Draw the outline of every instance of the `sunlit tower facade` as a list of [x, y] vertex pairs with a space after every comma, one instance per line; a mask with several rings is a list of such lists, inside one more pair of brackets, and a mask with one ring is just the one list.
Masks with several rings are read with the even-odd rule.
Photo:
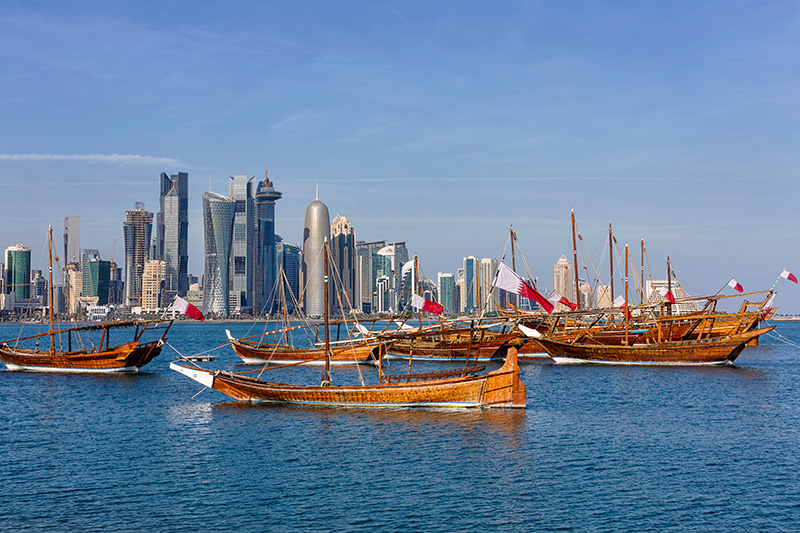
[[360, 302], [356, 302], [356, 239], [355, 230], [347, 218], [337, 215], [333, 220], [330, 231], [331, 235], [331, 247], [333, 263], [337, 274], [330, 277], [334, 282], [334, 292], [339, 295], [334, 300], [332, 307], [338, 308], [338, 298], [341, 298], [341, 311], [348, 312], [352, 309], [360, 310]]
[[230, 279], [229, 270], [235, 203], [231, 198], [212, 192], [205, 192], [202, 196], [205, 253], [203, 293], [203, 313], [225, 316], [229, 315], [229, 288]]
[[303, 258], [303, 279], [305, 286], [304, 309], [306, 316], [323, 316], [325, 311], [324, 262], [323, 249], [325, 240], [330, 242], [330, 220], [327, 206], [317, 198], [307, 206], [304, 223]]
[[31, 273], [30, 262], [31, 253], [29, 248], [21, 244], [16, 244], [5, 249], [5, 294], [13, 294], [16, 300], [29, 299], [31, 296]]
[[231, 245], [230, 274], [230, 285], [229, 304], [231, 312], [251, 312], [253, 305], [253, 273], [254, 257], [253, 248], [255, 229], [255, 201], [254, 196], [255, 178], [249, 178], [245, 175], [235, 175], [229, 177], [229, 197], [235, 201], [234, 209], [233, 232]]

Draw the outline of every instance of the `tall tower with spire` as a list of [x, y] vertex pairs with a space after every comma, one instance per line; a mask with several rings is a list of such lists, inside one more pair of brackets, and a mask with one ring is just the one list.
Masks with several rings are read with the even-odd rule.
[[253, 270], [253, 306], [254, 314], [267, 314], [272, 311], [279, 294], [275, 288], [277, 267], [276, 254], [275, 223], [275, 202], [282, 197], [282, 193], [278, 192], [268, 177], [268, 172], [265, 172], [265, 179], [256, 185], [255, 198], [254, 245]]
[[324, 285], [324, 267], [323, 244], [326, 240], [330, 243], [330, 220], [327, 206], [320, 201], [317, 187], [317, 198], [307, 206], [305, 215], [303, 247], [303, 261], [302, 268], [305, 287], [304, 307], [306, 316], [320, 316], [324, 314], [325, 310], [324, 298], [325, 294]]

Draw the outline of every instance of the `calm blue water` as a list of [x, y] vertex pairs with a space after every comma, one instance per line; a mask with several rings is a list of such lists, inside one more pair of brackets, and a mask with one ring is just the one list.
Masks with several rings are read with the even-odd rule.
[[[0, 489], [0, 530], [91, 530], [384, 531], [681, 530], [795, 531], [800, 523], [800, 349], [765, 338], [761, 346], [746, 349], [733, 368], [646, 368], [525, 364], [523, 377], [528, 389], [528, 410], [405, 410], [329, 409], [235, 403], [213, 390], [199, 393], [200, 385], [168, 369], [174, 353], [168, 348], [138, 375], [98, 376], [0, 372]], [[223, 341], [225, 326], [241, 336], [249, 324], [177, 324], [169, 342], [186, 354], [207, 350]], [[800, 344], [800, 324], [778, 323], [778, 333]], [[238, 360], [228, 347], [210, 365], [231, 368]], [[293, 379], [305, 376], [317, 382], [320, 368], [295, 371]], [[19, 327], [1, 326], [0, 337], [15, 336]]]

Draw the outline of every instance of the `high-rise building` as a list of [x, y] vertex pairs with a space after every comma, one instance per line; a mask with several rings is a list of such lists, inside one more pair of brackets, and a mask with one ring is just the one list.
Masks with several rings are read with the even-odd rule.
[[357, 274], [356, 281], [360, 288], [360, 300], [361, 310], [368, 313], [372, 312], [375, 308], [373, 300], [373, 293], [375, 290], [375, 279], [373, 265], [373, 258], [377, 252], [386, 246], [386, 240], [369, 242], [361, 241], [357, 241], [356, 246], [356, 266]]
[[332, 253], [333, 264], [336, 274], [332, 268], [330, 279], [334, 280], [333, 289], [336, 296], [332, 308], [339, 309], [339, 297], [344, 312], [349, 312], [353, 309], [360, 310], [360, 306], [356, 299], [356, 237], [354, 228], [347, 218], [337, 215], [333, 220], [330, 230], [331, 238], [330, 248]]
[[204, 226], [205, 258], [203, 305], [203, 312], [227, 316], [229, 312], [229, 288], [230, 278], [229, 269], [235, 205], [235, 201], [228, 197], [212, 192], [205, 192], [202, 197]]
[[64, 218], [64, 235], [63, 233], [64, 249], [63, 264], [72, 263], [79, 263], [81, 259], [80, 232], [80, 216], [69, 216]]
[[81, 269], [82, 275], [82, 297], [97, 297], [96, 305], [107, 305], [109, 302], [109, 294], [111, 270], [109, 261], [101, 260], [99, 251], [95, 249], [84, 249], [82, 253]]
[[275, 202], [281, 198], [282, 194], [275, 189], [266, 172], [265, 179], [256, 185], [255, 194], [255, 208], [253, 258], [253, 308], [256, 313], [270, 313], [274, 308], [274, 303], [277, 296], [276, 285], [276, 274], [277, 268], [275, 238]]
[[[280, 244], [279, 262], [282, 266], [283, 270], [284, 280], [283, 294], [286, 300], [286, 307], [287, 312], [292, 313], [297, 305], [297, 298], [299, 297], [300, 287], [299, 277], [301, 266], [301, 250], [299, 246], [281, 243]], [[281, 302], [281, 308], [283, 308], [283, 302]]]
[[250, 178], [246, 175], [235, 175], [229, 177], [229, 197], [235, 201], [230, 264], [230, 285], [229, 304], [232, 312], [251, 312], [253, 305], [253, 248], [255, 229], [255, 205], [253, 193], [255, 185], [255, 178]]
[[123, 224], [123, 232], [125, 248], [125, 305], [129, 307], [140, 306], [142, 290], [142, 277], [145, 262], [148, 258], [148, 248], [151, 240], [153, 213], [146, 211], [142, 202], [136, 202], [133, 210], [126, 211], [126, 220]]
[[149, 309], [156, 309], [164, 307], [172, 301], [166, 299], [166, 262], [161, 260], [148, 260], [145, 264], [143, 275], [143, 286], [141, 307]]
[[478, 299], [479, 284], [480, 282], [478, 274], [479, 264], [478, 258], [474, 256], [468, 256], [463, 259], [463, 270], [464, 274], [463, 283], [461, 287], [461, 312], [470, 313], [476, 310], [479, 304]]
[[166, 274], [164, 294], [165, 300], [171, 301], [176, 295], [185, 296], [188, 288], [188, 173], [182, 172], [169, 176], [165, 173], [160, 174], [160, 210], [157, 217], [157, 254], [150, 259], [162, 259], [166, 265]]
[[[572, 303], [576, 303], [576, 292], [575, 287], [574, 272], [571, 264], [563, 254], [554, 266], [554, 289], [560, 296], [565, 297]], [[569, 307], [561, 303], [556, 303], [554, 308], [558, 311], [569, 311]]]
[[454, 296], [455, 286], [454, 275], [451, 273], [445, 273], [439, 272], [437, 276], [439, 299], [438, 303], [444, 307], [444, 313], [450, 314], [454, 313]]
[[31, 296], [31, 279], [30, 256], [30, 249], [20, 244], [16, 244], [6, 249], [5, 254], [5, 293], [8, 294], [14, 293], [16, 300], [29, 299]]
[[323, 244], [326, 240], [330, 244], [330, 220], [327, 206], [317, 198], [308, 205], [305, 213], [303, 251], [303, 278], [305, 286], [304, 311], [307, 316], [322, 316], [325, 311], [324, 267]]
[[[492, 288], [498, 268], [498, 262], [497, 258], [482, 258], [480, 264], [480, 290], [481, 302], [480, 309], [489, 312], [497, 312], [497, 299], [500, 294], [492, 294]], [[497, 290], [497, 293], [502, 292]]]

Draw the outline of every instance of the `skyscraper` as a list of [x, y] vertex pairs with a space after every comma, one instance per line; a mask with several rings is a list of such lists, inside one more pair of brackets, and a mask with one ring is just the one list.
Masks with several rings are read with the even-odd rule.
[[80, 216], [69, 216], [64, 218], [64, 236], [63, 234], [64, 248], [63, 265], [70, 263], [79, 263], [81, 259], [80, 232]]
[[203, 308], [204, 313], [214, 313], [225, 316], [229, 315], [229, 288], [230, 278], [229, 269], [235, 205], [235, 201], [228, 197], [212, 192], [204, 192], [202, 198], [204, 227], [205, 257]]
[[282, 194], [276, 190], [265, 172], [265, 179], [257, 184], [255, 194], [255, 208], [253, 257], [254, 261], [253, 272], [253, 308], [256, 313], [270, 313], [273, 309], [277, 291], [275, 290], [276, 270], [275, 221], [275, 202], [281, 198]]
[[454, 297], [455, 283], [453, 273], [445, 273], [439, 272], [437, 276], [439, 299], [438, 303], [444, 307], [444, 313], [451, 314], [454, 312]]
[[293, 312], [296, 306], [296, 301], [299, 296], [300, 289], [299, 282], [299, 277], [301, 262], [301, 251], [298, 246], [281, 243], [282, 249], [279, 260], [283, 268], [285, 279], [284, 293], [286, 300], [286, 308], [289, 313]]
[[[497, 258], [481, 258], [480, 279], [481, 309], [487, 312], [497, 312], [497, 300], [498, 294], [491, 294], [492, 285], [494, 281], [498, 268], [498, 262]], [[502, 292], [497, 290], [497, 293]]]
[[330, 243], [330, 220], [327, 206], [317, 198], [309, 204], [306, 209], [304, 225], [303, 256], [303, 278], [305, 286], [304, 310], [307, 316], [321, 316], [325, 313], [324, 268], [323, 244], [326, 240]]
[[253, 306], [253, 247], [255, 228], [255, 206], [253, 192], [255, 185], [255, 178], [249, 178], [245, 175], [235, 175], [229, 177], [229, 197], [235, 201], [230, 266], [230, 288], [229, 303], [231, 311], [250, 311]]
[[[562, 255], [554, 266], [554, 289], [560, 296], [565, 297], [572, 303], [576, 303], [576, 294], [573, 269], [571, 264], [566, 256]], [[556, 310], [561, 311], [570, 310], [565, 304], [557, 303], [555, 305]]]
[[172, 301], [165, 300], [166, 264], [163, 260], [148, 260], [145, 264], [143, 275], [142, 307], [149, 309], [156, 309], [164, 307]]
[[334, 270], [332, 269], [330, 279], [334, 280], [333, 289], [338, 296], [334, 298], [333, 308], [338, 308], [338, 298], [341, 298], [341, 311], [348, 312], [352, 309], [360, 310], [360, 302], [356, 302], [356, 267], [355, 230], [346, 217], [337, 215], [332, 222], [330, 230], [331, 236], [331, 248], [333, 261], [337, 275], [333, 275]]
[[142, 277], [145, 262], [148, 258], [148, 247], [151, 241], [153, 213], [145, 211], [143, 202], [136, 202], [133, 210], [126, 211], [126, 220], [123, 224], [123, 230], [125, 249], [125, 305], [129, 307], [139, 306], [141, 301], [142, 287]]
[[357, 241], [356, 246], [357, 260], [357, 274], [356, 281], [360, 286], [361, 302], [360, 300], [361, 310], [368, 313], [376, 309], [373, 299], [373, 294], [375, 290], [375, 282], [376, 278], [374, 274], [373, 263], [373, 258], [377, 252], [386, 246], [386, 240], [369, 242], [361, 241]]
[[109, 303], [110, 271], [111, 262], [101, 260], [98, 249], [84, 249], [82, 253], [81, 269], [82, 275], [82, 297], [97, 297], [96, 305], [106, 305]]
[[183, 172], [169, 176], [165, 173], [160, 174], [160, 210], [157, 217], [157, 256], [150, 259], [162, 259], [165, 263], [166, 275], [164, 297], [165, 301], [170, 301], [177, 295], [184, 296], [188, 289], [188, 174]]
[[467, 313], [476, 310], [479, 304], [478, 299], [478, 289], [480, 281], [478, 277], [479, 259], [474, 256], [468, 256], [463, 259], [464, 282], [461, 288], [461, 311]]
[[5, 252], [5, 293], [9, 294], [13, 293], [16, 300], [27, 299], [31, 298], [31, 279], [30, 256], [30, 249], [21, 244], [17, 244], [7, 248]]

